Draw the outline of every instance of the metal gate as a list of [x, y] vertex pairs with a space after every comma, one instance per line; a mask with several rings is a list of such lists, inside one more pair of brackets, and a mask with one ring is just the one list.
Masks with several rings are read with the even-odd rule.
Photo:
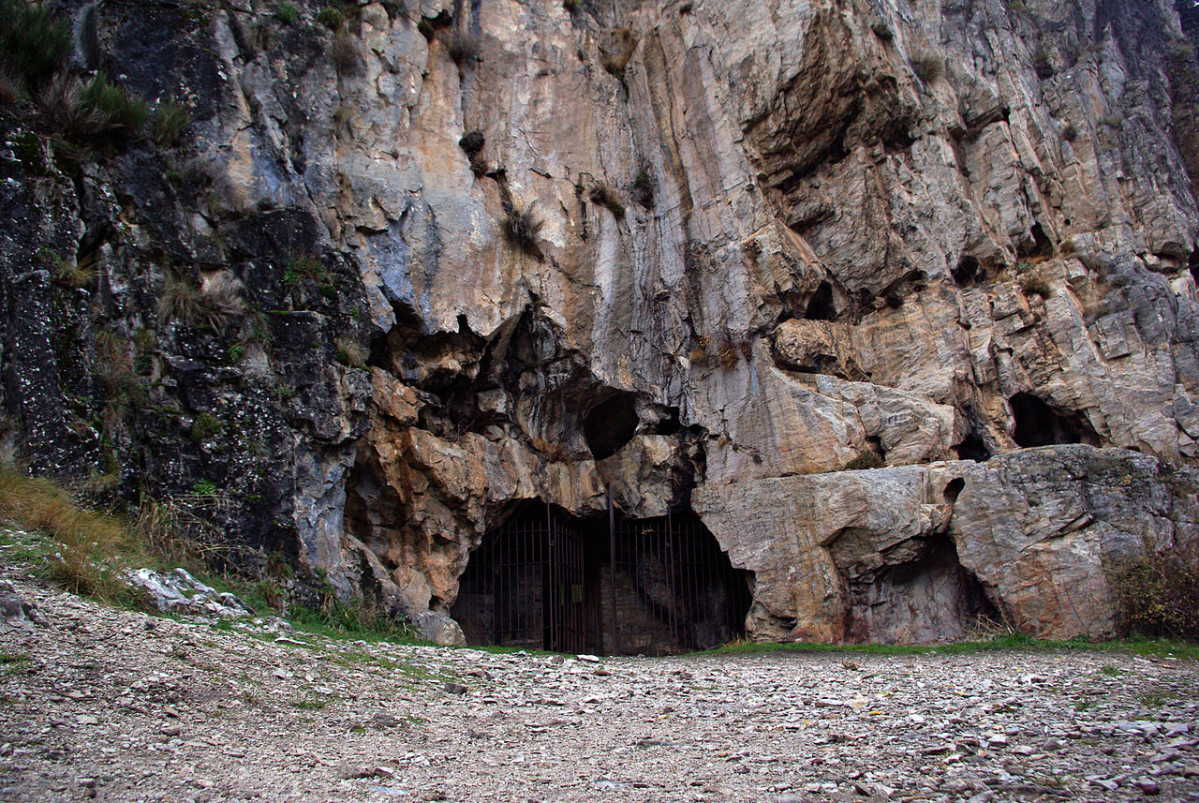
[[624, 519], [610, 504], [608, 517], [583, 521], [547, 504], [529, 505], [486, 536], [460, 580], [459, 594], [452, 611], [470, 643], [569, 652], [659, 655], [715, 647], [744, 634], [744, 618], [751, 602], [745, 574], [734, 570], [714, 538], [693, 513], [641, 520]]
[[585, 652], [584, 629], [585, 605], [583, 571], [583, 545], [581, 533], [566, 516], [558, 516], [547, 503], [541, 513], [514, 516], [498, 529], [489, 533], [470, 561], [482, 570], [463, 576], [459, 594], [459, 603], [468, 603], [467, 617], [459, 614], [460, 622], [468, 633], [491, 644], [567, 652]]
[[610, 623], [612, 653], [657, 655], [718, 647], [743, 633], [743, 619], [750, 602], [747, 584], [731, 567], [715, 539], [695, 519], [672, 516], [645, 520], [620, 520], [615, 523], [611, 549], [612, 580], [606, 602], [605, 620]]

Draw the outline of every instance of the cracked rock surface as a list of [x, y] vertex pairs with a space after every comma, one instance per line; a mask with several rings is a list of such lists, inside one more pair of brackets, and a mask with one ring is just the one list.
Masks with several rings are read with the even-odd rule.
[[14, 576], [16, 593], [40, 611], [46, 624], [0, 635], [0, 801], [98, 800], [123, 801], [487, 801], [1128, 800], [1190, 800], [1199, 797], [1199, 669], [1195, 662], [1111, 652], [1006, 652], [894, 655], [781, 652], [772, 654], [600, 659], [338, 641], [256, 627], [157, 618], [98, 605]]

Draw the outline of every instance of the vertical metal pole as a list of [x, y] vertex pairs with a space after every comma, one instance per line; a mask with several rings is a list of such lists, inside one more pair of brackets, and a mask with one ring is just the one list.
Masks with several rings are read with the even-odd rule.
[[672, 643], [669, 649], [673, 651], [681, 651], [678, 622], [679, 596], [676, 591], [676, 585], [675, 570], [677, 562], [675, 552], [675, 537], [672, 513], [668, 509], [665, 524], [665, 529], [663, 541], [664, 545], [663, 553], [669, 597], [669, 605], [667, 609], [670, 637]]
[[[549, 598], [542, 601], [542, 616], [549, 616], [549, 644], [543, 646], [544, 650], [562, 650], [558, 642], [558, 596], [555, 581], [558, 576], [558, 545], [554, 538], [554, 513], [549, 506], [549, 500], [546, 500], [546, 552], [543, 556], [542, 567], [542, 592]], [[542, 627], [546, 626], [546, 622], [542, 622]]]
[[610, 599], [612, 615], [612, 635], [613, 655], [621, 655], [617, 602], [616, 574], [617, 554], [617, 545], [613, 497], [610, 482], [607, 486], [607, 496], [609, 520], [610, 542], [610, 564], [609, 568], [610, 588]]

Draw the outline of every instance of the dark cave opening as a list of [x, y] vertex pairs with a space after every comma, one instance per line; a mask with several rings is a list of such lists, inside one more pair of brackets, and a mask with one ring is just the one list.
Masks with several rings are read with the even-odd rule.
[[976, 428], [971, 427], [970, 431], [955, 448], [959, 459], [980, 462], [984, 462], [993, 456], [985, 441]]
[[951, 505], [955, 504], [958, 497], [965, 486], [965, 480], [959, 477], [952, 480], [946, 485], [943, 491], [943, 497], [946, 503]]
[[1055, 251], [1053, 245], [1039, 223], [1034, 223], [1029, 232], [1030, 237], [1017, 245], [1017, 255], [1022, 258], [1038, 258], [1051, 257]]
[[837, 318], [832, 285], [827, 281], [823, 281], [812, 296], [807, 305], [804, 317], [808, 320], [833, 321]]
[[734, 570], [717, 542], [694, 513], [684, 510], [664, 517], [635, 520], [616, 512], [611, 521], [605, 515], [581, 519], [542, 501], [521, 504], [504, 523], [487, 534], [460, 578], [459, 595], [450, 612], [463, 629], [468, 644], [593, 653], [662, 655], [715, 647], [743, 636], [745, 620], [751, 601], [749, 572]]
[[956, 284], [963, 287], [976, 285], [985, 278], [985, 273], [978, 259], [970, 255], [962, 255], [956, 267], [952, 269], [951, 274]]
[[594, 458], [598, 460], [602, 460], [614, 454], [632, 439], [639, 423], [639, 419], [636, 408], [636, 394], [628, 392], [617, 392], [592, 407], [586, 414], [583, 421], [583, 432], [585, 440]]
[[1015, 423], [1013, 438], [1021, 448], [1031, 448], [1049, 445], [1082, 443], [1099, 446], [1099, 438], [1086, 420], [1076, 413], [1065, 413], [1054, 409], [1038, 397], [1027, 393], [1019, 393], [1008, 399]]

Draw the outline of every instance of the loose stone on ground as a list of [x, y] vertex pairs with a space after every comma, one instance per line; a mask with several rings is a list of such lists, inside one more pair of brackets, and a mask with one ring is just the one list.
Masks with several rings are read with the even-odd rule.
[[12, 590], [44, 623], [0, 633], [0, 800], [221, 801], [794, 801], [1199, 800], [1199, 665], [1186, 661], [1097, 652], [884, 656], [787, 653], [679, 657], [667, 659], [567, 657], [331, 641], [297, 633], [279, 639], [276, 627], [175, 621], [100, 606], [17, 579]]

